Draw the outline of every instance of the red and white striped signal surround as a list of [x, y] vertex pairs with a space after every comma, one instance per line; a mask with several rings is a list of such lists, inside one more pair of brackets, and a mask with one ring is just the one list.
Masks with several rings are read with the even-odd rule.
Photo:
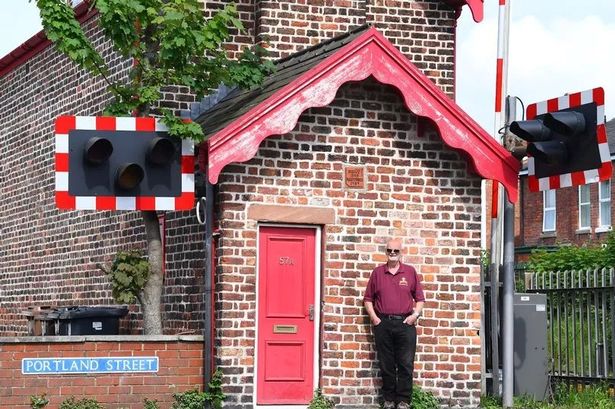
[[138, 196], [77, 196], [69, 194], [69, 179], [71, 175], [69, 155], [69, 133], [74, 130], [111, 131], [167, 132], [167, 129], [157, 118], [144, 117], [60, 116], [55, 123], [55, 197], [57, 209], [103, 210], [184, 210], [193, 209], [195, 200], [194, 185], [194, 145], [192, 141], [181, 140], [181, 194], [176, 197]]
[[601, 165], [599, 168], [539, 178], [536, 175], [534, 158], [528, 155], [528, 183], [531, 191], [541, 191], [581, 185], [610, 179], [612, 175], [612, 166], [604, 120], [604, 89], [599, 87], [590, 90], [574, 93], [532, 104], [527, 107], [527, 120], [531, 120], [540, 115], [595, 102], [597, 111], [597, 120], [596, 137], [598, 145]]

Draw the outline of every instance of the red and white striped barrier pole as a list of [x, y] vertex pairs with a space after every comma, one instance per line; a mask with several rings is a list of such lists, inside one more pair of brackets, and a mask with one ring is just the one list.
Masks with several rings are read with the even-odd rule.
[[[500, 189], [498, 183], [493, 183], [492, 204], [492, 264], [496, 281], [492, 280], [492, 300], [497, 308], [497, 299], [499, 284], [499, 265], [505, 266], [502, 273], [503, 282], [502, 307], [502, 318], [494, 322], [501, 322], [502, 344], [502, 406], [507, 409], [513, 406], [513, 361], [514, 347], [513, 343], [514, 335], [513, 298], [514, 288], [514, 207], [508, 200], [504, 189]], [[507, 125], [507, 119], [503, 111], [507, 93], [510, 9], [510, 0], [499, 0], [498, 21], [498, 39], [496, 69], [495, 109], [494, 128], [494, 136], [501, 144], [500, 131]], [[497, 365], [493, 368], [494, 380], [494, 390], [499, 386], [496, 382], [498, 369]]]
[[[500, 269], [503, 259], [503, 216], [504, 204], [507, 200], [505, 190], [500, 188], [498, 182], [493, 182], [491, 198], [491, 302], [492, 331], [491, 335], [492, 353], [492, 374], [493, 390], [495, 394], [499, 394], [499, 360], [498, 325], [502, 322], [503, 364], [503, 381], [502, 385], [503, 407], [510, 407], [512, 403], [512, 367], [510, 363], [512, 356], [512, 333], [510, 333], [512, 315], [506, 306], [504, 305], [502, 320], [499, 319], [498, 303], [499, 295]], [[501, 143], [500, 132], [506, 124], [506, 119], [503, 110], [506, 101], [509, 33], [510, 11], [510, 0], [499, 0], [498, 15], [498, 35], [496, 68], [494, 129], [494, 138]], [[512, 296], [504, 287], [504, 301], [505, 305], [509, 297], [512, 303]], [[510, 336], [510, 343], [506, 338]]]

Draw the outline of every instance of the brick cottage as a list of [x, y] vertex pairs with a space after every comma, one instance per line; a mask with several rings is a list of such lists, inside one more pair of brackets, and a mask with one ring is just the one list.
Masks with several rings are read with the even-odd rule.
[[[501, 182], [516, 200], [518, 163], [449, 98], [454, 93], [455, 11], [464, 1], [245, 1], [237, 4], [250, 35], [236, 36], [233, 50], [267, 36], [278, 70], [254, 91], [222, 91], [196, 104], [186, 88], [168, 87], [165, 104], [190, 114], [204, 128], [209, 140], [199, 148], [199, 173], [216, 187], [210, 197], [216, 222], [213, 238], [213, 305], [206, 305], [204, 231], [192, 212], [169, 212], [160, 216], [165, 245], [164, 331], [164, 345], [128, 349], [113, 345], [112, 350], [156, 355], [183, 342], [191, 352], [194, 339], [178, 334], [201, 334], [204, 317], [213, 309], [214, 338], [204, 341], [224, 375], [225, 407], [304, 407], [316, 387], [335, 400], [339, 408], [377, 407], [379, 380], [370, 322], [362, 306], [363, 291], [372, 268], [384, 261], [383, 248], [388, 236], [401, 236], [405, 246], [404, 260], [416, 266], [423, 279], [428, 301], [419, 331], [415, 380], [453, 408], [478, 405], [481, 376], [480, 323], [481, 177]], [[53, 121], [60, 115], [98, 115], [107, 100], [102, 80], [83, 74], [39, 36], [0, 61], [0, 120], [5, 148], [0, 213], [3, 238], [0, 289], [0, 383], [14, 385], [0, 390], [0, 408], [11, 398], [11, 407], [27, 407], [27, 392], [19, 403], [13, 392], [34, 380], [19, 374], [17, 361], [30, 354], [44, 357], [63, 348], [38, 346], [27, 334], [27, 323], [21, 311], [29, 306], [112, 304], [109, 285], [95, 264], [108, 262], [119, 249], [144, 247], [144, 233], [137, 213], [60, 211], [54, 208]], [[81, 6], [76, 10], [87, 32], [122, 79], [131, 62], [121, 61], [101, 38], [94, 13]], [[193, 371], [187, 380], [162, 382], [156, 375], [128, 383], [164, 384], [171, 393], [194, 381]], [[66, 394], [56, 386], [75, 378], [36, 378], [51, 390], [54, 408]], [[123, 375], [84, 375], [82, 384], [122, 385]], [[123, 334], [140, 333], [139, 311], [135, 307], [122, 324]], [[61, 356], [91, 356], [99, 347], [75, 347]], [[175, 361], [160, 360], [162, 376], [174, 376]], [[119, 393], [104, 388], [86, 389], [85, 395], [101, 397]], [[114, 407], [140, 407], [136, 401], [104, 400]], [[138, 389], [122, 392], [148, 397], [155, 391]], [[476, 18], [482, 10], [482, 3], [469, 1]], [[187, 368], [203, 362], [190, 353]], [[206, 2], [206, 14], [219, 6], [219, 2]], [[61, 336], [46, 340], [71, 342]]]

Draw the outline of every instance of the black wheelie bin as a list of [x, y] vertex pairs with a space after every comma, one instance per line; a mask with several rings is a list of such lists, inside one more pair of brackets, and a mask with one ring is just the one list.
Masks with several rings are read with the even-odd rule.
[[119, 319], [128, 314], [128, 308], [125, 306], [74, 306], [58, 308], [56, 312], [56, 335], [119, 335]]

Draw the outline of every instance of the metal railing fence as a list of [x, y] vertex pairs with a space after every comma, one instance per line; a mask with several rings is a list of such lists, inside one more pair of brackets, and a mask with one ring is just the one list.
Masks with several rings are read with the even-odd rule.
[[547, 294], [548, 343], [549, 371], [553, 380], [576, 381], [583, 383], [597, 381], [614, 381], [615, 355], [615, 270], [611, 268], [582, 271], [571, 271], [547, 273], [526, 273], [526, 292], [538, 292]]

